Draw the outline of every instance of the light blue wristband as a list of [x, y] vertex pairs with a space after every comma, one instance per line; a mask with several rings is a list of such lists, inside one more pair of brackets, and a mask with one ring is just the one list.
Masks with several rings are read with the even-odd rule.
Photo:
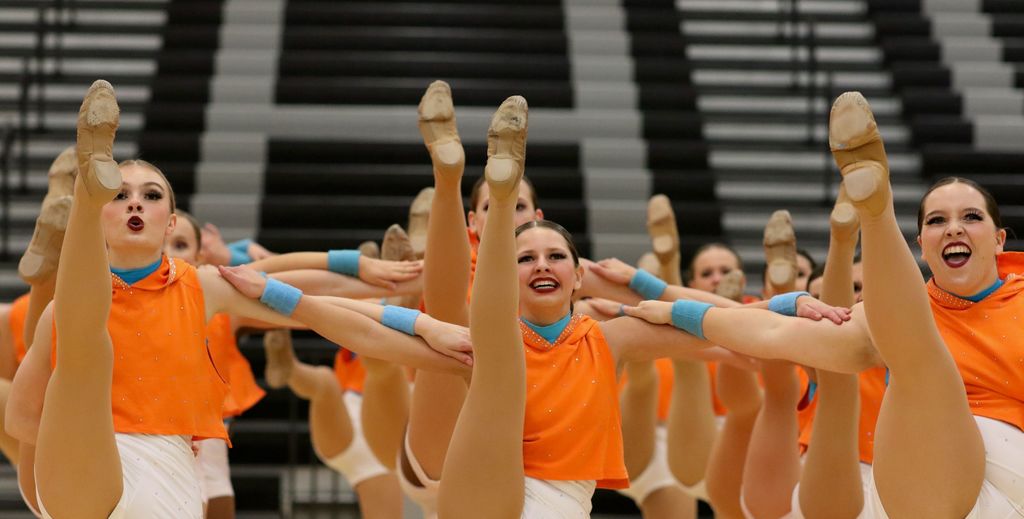
[[285, 283], [272, 278], [267, 278], [267, 284], [259, 300], [270, 308], [283, 315], [287, 316], [291, 316], [300, 300], [303, 294], [301, 290]]
[[252, 259], [248, 253], [248, 248], [252, 241], [251, 239], [242, 239], [228, 244], [227, 247], [231, 253], [230, 262], [231, 267], [245, 264], [252, 262]]
[[358, 250], [328, 250], [328, 270], [353, 277], [358, 277], [359, 271], [359, 262], [360, 254]]
[[791, 292], [774, 296], [769, 301], [769, 310], [782, 315], [791, 316], [796, 316], [797, 312], [797, 308], [796, 303], [798, 298], [802, 296], [810, 296], [809, 292]]
[[673, 303], [671, 314], [672, 324], [677, 328], [687, 332], [701, 339], [705, 339], [703, 332], [703, 319], [707, 311], [715, 305], [697, 301], [680, 299]]
[[393, 329], [412, 336], [416, 335], [414, 328], [416, 320], [421, 313], [420, 311], [412, 309], [396, 306], [388, 305], [384, 307], [381, 317], [381, 324]]
[[636, 273], [630, 281], [629, 286], [632, 290], [647, 300], [655, 300], [659, 299], [667, 287], [666, 283], [653, 275], [643, 270], [637, 269]]

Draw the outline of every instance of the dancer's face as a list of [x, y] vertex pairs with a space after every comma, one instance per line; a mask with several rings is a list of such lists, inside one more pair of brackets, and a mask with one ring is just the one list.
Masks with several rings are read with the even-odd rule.
[[[543, 212], [532, 204], [531, 187], [525, 182], [520, 182], [519, 193], [516, 208], [514, 226], [517, 227], [530, 221], [543, 220]], [[489, 186], [485, 183], [480, 187], [478, 205], [468, 213], [468, 224], [478, 238], [482, 235], [486, 220], [489, 203]]]
[[[851, 275], [853, 283], [854, 298], [855, 302], [862, 302], [863, 272], [862, 263], [857, 262], [852, 265]], [[820, 299], [824, 278], [820, 275], [807, 285], [807, 291], [814, 297]]]
[[171, 211], [169, 199], [169, 188], [157, 173], [148, 168], [136, 165], [121, 167], [122, 179], [122, 186], [120, 191], [112, 201], [103, 207], [101, 218], [104, 232], [108, 245], [112, 252], [120, 254], [157, 254], [162, 251], [165, 240], [174, 230], [176, 217]]
[[517, 239], [517, 254], [520, 302], [520, 310], [524, 318], [538, 324], [550, 324], [544, 321], [554, 322], [568, 313], [573, 292], [581, 287], [583, 270], [575, 264], [567, 242], [557, 231], [544, 228], [533, 228], [521, 232]]
[[805, 287], [813, 269], [811, 263], [807, 258], [800, 254], [797, 254], [797, 270], [796, 287]]
[[196, 239], [196, 231], [188, 218], [179, 218], [170, 236], [167, 240], [164, 246], [164, 252], [168, 257], [179, 258], [195, 266], [201, 263], [200, 245]]
[[1005, 230], [997, 229], [986, 209], [984, 197], [972, 187], [963, 183], [952, 183], [938, 188], [931, 192], [923, 203], [924, 211], [922, 230], [918, 240], [923, 258], [931, 270], [937, 284], [946, 291], [965, 296], [976, 294], [989, 287], [997, 279], [996, 255], [1002, 251], [1006, 236]]
[[719, 247], [712, 247], [701, 252], [692, 262], [693, 279], [690, 283], [690, 287], [708, 292], [714, 292], [724, 276], [733, 270], [741, 269], [736, 257], [730, 250]]

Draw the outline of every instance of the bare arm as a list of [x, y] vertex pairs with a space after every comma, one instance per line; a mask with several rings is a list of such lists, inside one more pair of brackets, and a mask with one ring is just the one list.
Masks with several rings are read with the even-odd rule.
[[695, 361], [720, 361], [750, 369], [755, 366], [749, 360], [670, 326], [652, 324], [640, 319], [629, 317], [620, 317], [599, 323], [618, 365], [629, 362], [650, 361], [660, 358], [668, 358]]
[[323, 270], [313, 270], [305, 269], [276, 272], [270, 276], [301, 289], [305, 294], [342, 297], [356, 299], [374, 299], [398, 296], [418, 294], [422, 292], [422, 275], [412, 280], [395, 283], [395, 288], [391, 289], [368, 283], [359, 279]]
[[361, 355], [425, 370], [468, 376], [470, 372], [468, 366], [431, 349], [423, 339], [390, 329], [369, 317], [339, 305], [333, 304], [319, 297], [309, 297], [303, 296], [292, 315], [297, 319], [308, 324], [310, 328], [329, 340]]
[[216, 313], [224, 313], [265, 322], [280, 327], [304, 327], [303, 323], [287, 317], [270, 309], [258, 301], [241, 293], [218, 273], [216, 267], [205, 266], [198, 269], [198, 275], [204, 294], [206, 318], [208, 322]]
[[[880, 360], [872, 343], [862, 306], [856, 305], [848, 323], [837, 324], [827, 319], [815, 320], [799, 317], [787, 317], [765, 310], [746, 308], [710, 308], [704, 315], [702, 323], [703, 334], [708, 341], [738, 353], [767, 360], [784, 360], [812, 367], [842, 373], [857, 373], [865, 369], [880, 365]], [[657, 324], [671, 323], [672, 303], [647, 301], [636, 307], [625, 307], [626, 314]]]

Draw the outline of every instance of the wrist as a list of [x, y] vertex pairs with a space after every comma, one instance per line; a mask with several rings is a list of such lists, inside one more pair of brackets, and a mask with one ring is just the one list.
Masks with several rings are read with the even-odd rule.
[[637, 269], [629, 283], [629, 288], [647, 300], [658, 300], [664, 292], [667, 287], [666, 283], [655, 276], [645, 271]]
[[809, 293], [801, 291], [799, 292], [791, 292], [774, 296], [769, 301], [769, 310], [782, 315], [793, 316], [797, 316], [798, 301], [800, 297], [810, 297]]
[[327, 263], [328, 269], [332, 272], [343, 274], [352, 277], [358, 277], [363, 259], [358, 250], [329, 250], [327, 254]]

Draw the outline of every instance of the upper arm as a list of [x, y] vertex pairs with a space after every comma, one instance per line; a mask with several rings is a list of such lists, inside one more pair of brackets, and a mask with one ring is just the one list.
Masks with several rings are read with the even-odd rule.
[[658, 325], [649, 323], [641, 319], [625, 316], [605, 321], [599, 324], [617, 363], [653, 360], [660, 358], [675, 358], [695, 360], [703, 360], [701, 351], [711, 346], [708, 342], [668, 325]]
[[224, 313], [265, 322], [280, 327], [303, 327], [302, 323], [289, 318], [270, 309], [258, 301], [247, 297], [236, 290], [230, 283], [223, 279], [214, 267], [203, 266], [197, 269], [198, 275], [204, 294], [206, 318], [208, 322], [216, 313]]

